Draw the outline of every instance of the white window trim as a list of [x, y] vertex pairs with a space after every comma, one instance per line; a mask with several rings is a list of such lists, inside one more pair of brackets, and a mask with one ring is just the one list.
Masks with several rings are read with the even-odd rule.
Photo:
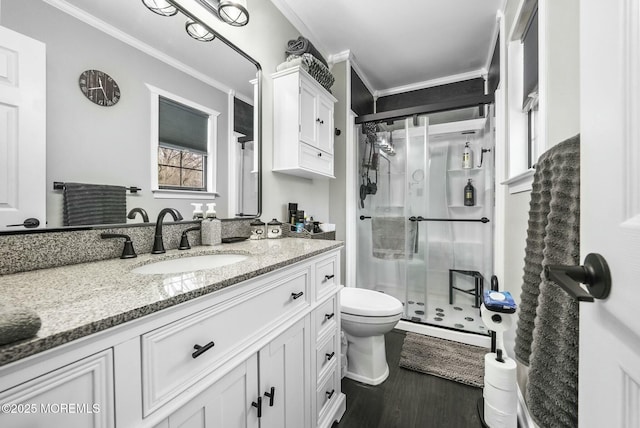
[[[521, 34], [515, 34], [523, 31], [525, 27], [524, 22], [528, 21], [531, 14], [531, 0], [522, 0], [519, 6], [508, 37], [505, 41], [507, 53], [508, 98], [507, 102], [508, 118], [507, 161], [507, 179], [500, 183], [506, 185], [510, 194], [531, 191], [535, 169], [528, 167], [528, 111], [522, 108], [524, 50], [520, 40]], [[546, 142], [544, 116], [544, 102], [540, 88], [544, 85], [541, 60], [544, 45], [539, 41], [539, 55], [538, 118], [536, 145], [535, 151], [538, 156], [546, 150]], [[539, 23], [539, 39], [542, 32]]]
[[[148, 84], [146, 85], [150, 93], [150, 158], [151, 190], [155, 199], [184, 199], [211, 200], [218, 196], [216, 189], [217, 140], [217, 118], [221, 113], [180, 96]], [[161, 96], [170, 99], [208, 114], [209, 116], [209, 131], [207, 147], [206, 178], [206, 191], [179, 190], [169, 189], [160, 189], [158, 183], [158, 153], [159, 129], [158, 125], [159, 121], [159, 98]]]

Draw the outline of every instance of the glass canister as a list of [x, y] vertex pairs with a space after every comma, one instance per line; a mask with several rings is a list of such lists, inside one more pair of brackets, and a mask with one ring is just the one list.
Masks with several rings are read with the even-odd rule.
[[265, 223], [260, 220], [258, 217], [257, 219], [256, 219], [250, 223], [251, 231], [250, 239], [254, 240], [265, 239], [266, 237], [266, 227]]
[[282, 223], [278, 221], [278, 220], [274, 218], [273, 220], [268, 223], [267, 224], [267, 238], [272, 239], [277, 239], [282, 237]]

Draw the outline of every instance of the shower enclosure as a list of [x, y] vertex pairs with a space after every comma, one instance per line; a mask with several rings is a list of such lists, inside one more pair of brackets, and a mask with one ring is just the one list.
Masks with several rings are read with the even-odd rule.
[[[404, 320], [485, 335], [489, 334], [480, 319], [479, 308], [482, 290], [490, 288], [490, 279], [493, 273], [494, 143], [490, 114], [481, 118], [478, 107], [412, 117], [388, 122], [357, 124], [359, 174], [357, 210], [356, 286], [391, 294], [404, 303]], [[473, 152], [472, 164], [463, 165], [463, 152], [466, 142]], [[469, 194], [469, 184], [474, 188], [473, 194]]]

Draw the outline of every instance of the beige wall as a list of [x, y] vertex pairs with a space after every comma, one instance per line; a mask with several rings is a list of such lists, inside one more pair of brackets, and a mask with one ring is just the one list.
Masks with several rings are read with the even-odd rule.
[[[250, 13], [250, 20], [247, 26], [238, 28], [232, 27], [206, 15], [198, 15], [201, 19], [260, 63], [263, 70], [262, 104], [263, 108], [262, 117], [263, 132], [262, 137], [262, 167], [263, 175], [262, 218], [268, 220], [272, 218], [286, 219], [287, 202], [297, 202], [299, 207], [319, 221], [329, 221], [330, 204], [329, 199], [330, 180], [311, 180], [272, 172], [273, 148], [274, 144], [273, 131], [273, 87], [270, 75], [276, 71], [276, 66], [285, 60], [286, 41], [297, 38], [300, 34], [294, 27], [269, 0], [248, 0], [248, 9]], [[180, 3], [195, 11], [199, 7], [191, 0], [179, 0]]]

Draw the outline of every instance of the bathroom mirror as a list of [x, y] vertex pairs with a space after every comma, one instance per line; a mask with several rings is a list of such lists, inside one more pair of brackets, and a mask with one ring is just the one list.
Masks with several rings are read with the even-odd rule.
[[[46, 152], [46, 171], [33, 171], [33, 175], [42, 174], [45, 199], [47, 228], [63, 227], [63, 190], [66, 182], [121, 186], [134, 189], [126, 192], [126, 209], [143, 208], [152, 223], [162, 208], [171, 207], [178, 209], [186, 219], [191, 219], [192, 203], [215, 202], [218, 218], [254, 217], [260, 213], [260, 125], [261, 69], [257, 62], [220, 36], [207, 43], [191, 38], [185, 30], [186, 16], [182, 13], [167, 17], [152, 12], [139, 0], [0, 0], [0, 26], [42, 42], [46, 50], [46, 71], [41, 72], [45, 90], [41, 101], [46, 107], [46, 146], [37, 149]], [[201, 162], [195, 167], [185, 162], [160, 159], [158, 139], [162, 126], [159, 122], [169, 117], [157, 104], [162, 98], [208, 114], [208, 137]], [[192, 189], [182, 181], [169, 182], [168, 188], [157, 183], [159, 167], [180, 168], [179, 175], [194, 167], [203, 178], [200, 188]], [[0, 231], [25, 230], [24, 227], [5, 228], [3, 223]], [[142, 222], [142, 216], [138, 215], [126, 224]], [[103, 94], [108, 98], [88, 96], [92, 91]]]

